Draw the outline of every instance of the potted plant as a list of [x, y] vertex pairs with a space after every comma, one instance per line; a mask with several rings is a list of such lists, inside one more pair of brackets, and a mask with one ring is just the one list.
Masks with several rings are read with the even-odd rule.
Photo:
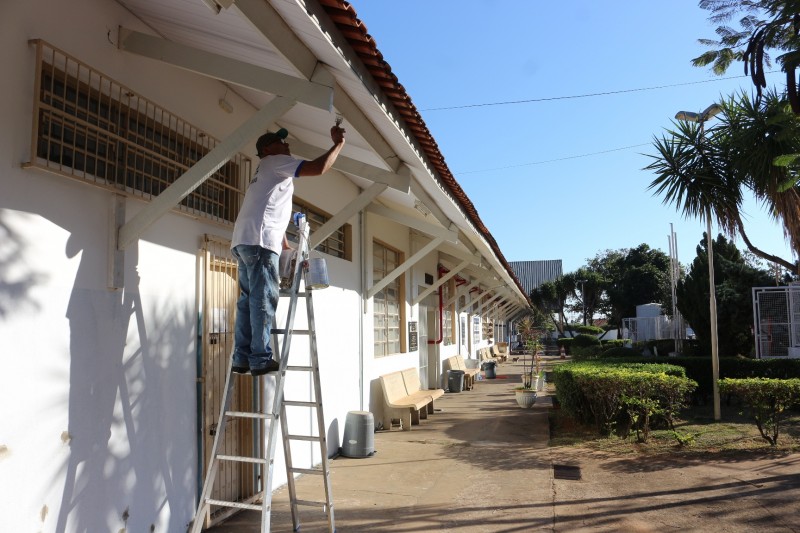
[[[541, 342], [538, 336], [538, 331], [532, 317], [525, 317], [517, 326], [523, 342], [526, 348], [522, 356], [523, 362], [522, 385], [514, 389], [515, 393], [515, 398], [519, 406], [525, 408], [529, 408], [533, 406], [536, 400], [537, 394], [537, 384], [539, 380], [540, 364], [540, 360], [539, 353], [541, 349]], [[530, 367], [527, 362], [527, 356], [530, 352], [531, 358]]]

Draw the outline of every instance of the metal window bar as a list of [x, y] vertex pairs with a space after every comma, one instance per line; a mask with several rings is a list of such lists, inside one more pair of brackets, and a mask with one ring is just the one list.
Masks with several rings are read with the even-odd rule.
[[[126, 87], [42, 40], [33, 40], [36, 50], [35, 91], [30, 163], [25, 165], [43, 169], [148, 201], [159, 194], [217, 145], [218, 140]], [[177, 206], [178, 211], [230, 226], [236, 219], [250, 172], [251, 160], [239, 152]]]
[[[347, 259], [347, 233], [344, 225], [335, 231], [324, 241], [315, 248], [316, 251], [340, 258]], [[322, 212], [315, 208], [306, 204], [293, 201], [293, 211], [303, 213], [306, 217], [310, 229], [312, 233], [320, 227], [332, 217]], [[287, 237], [294, 242], [298, 242], [297, 228], [290, 224], [287, 230]]]

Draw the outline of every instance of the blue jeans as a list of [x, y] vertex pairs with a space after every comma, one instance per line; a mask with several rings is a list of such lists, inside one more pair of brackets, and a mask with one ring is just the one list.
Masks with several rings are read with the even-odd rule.
[[233, 366], [254, 369], [264, 368], [268, 360], [272, 358], [272, 349], [270, 345], [270, 331], [279, 299], [279, 255], [258, 245], [238, 245], [231, 251], [238, 261], [238, 272], [240, 295], [237, 304], [237, 312], [235, 328], [235, 349], [233, 355]]

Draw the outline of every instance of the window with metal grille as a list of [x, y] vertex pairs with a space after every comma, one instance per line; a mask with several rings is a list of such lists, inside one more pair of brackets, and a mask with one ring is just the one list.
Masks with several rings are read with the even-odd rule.
[[[216, 146], [218, 141], [187, 122], [92, 68], [41, 40], [36, 40], [36, 73], [31, 154], [33, 159], [28, 165], [48, 170], [124, 194], [148, 200], [158, 195]], [[177, 210], [227, 225], [235, 221], [244, 192], [243, 186], [250, 174], [250, 158], [240, 153], [233, 156], [181, 202]]]
[[[374, 330], [374, 351], [375, 357], [382, 357], [404, 351], [404, 336], [402, 335], [404, 318], [404, 287], [401, 280], [405, 277], [401, 275], [375, 294], [373, 298]], [[377, 241], [373, 241], [373, 283], [376, 283], [384, 278], [403, 262], [403, 253]]]
[[[327, 254], [350, 261], [352, 260], [352, 250], [351, 246], [352, 232], [350, 224], [345, 224], [336, 230], [326, 239], [315, 248], [315, 250]], [[299, 212], [304, 214], [308, 222], [311, 234], [330, 219], [331, 215], [294, 196], [292, 207], [293, 212]], [[287, 229], [287, 237], [290, 241], [297, 242], [299, 238], [297, 227], [290, 223]]]
[[[455, 306], [451, 304], [443, 307], [442, 323], [443, 331], [443, 345], [450, 345], [455, 343], [455, 334], [453, 321]], [[455, 289], [455, 280], [451, 279], [444, 283], [440, 288], [442, 292], [442, 302], [444, 303], [449, 301]]]

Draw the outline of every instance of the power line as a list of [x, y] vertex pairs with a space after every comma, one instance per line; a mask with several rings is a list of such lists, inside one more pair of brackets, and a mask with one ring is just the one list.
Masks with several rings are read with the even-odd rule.
[[[420, 112], [451, 110], [506, 105], [510, 105], [572, 99], [575, 99], [620, 94], [646, 91], [700, 84], [742, 78], [748, 78], [751, 76], [745, 75], [717, 78], [706, 80], [640, 88], [575, 95], [550, 97], [532, 99], [505, 101], [489, 103], [469, 104], [457, 106], [442, 107], [423, 109]], [[767, 71], [768, 74], [780, 71]]]
[[570, 156], [561, 158], [553, 159], [521, 164], [495, 168], [478, 170], [461, 172], [454, 172], [453, 174], [457, 176], [468, 174], [487, 172], [517, 168], [528, 166], [532, 166], [562, 161], [604, 154], [614, 152], [645, 146], [651, 146], [651, 143], [645, 143], [641, 144], [633, 145], [596, 152]]

